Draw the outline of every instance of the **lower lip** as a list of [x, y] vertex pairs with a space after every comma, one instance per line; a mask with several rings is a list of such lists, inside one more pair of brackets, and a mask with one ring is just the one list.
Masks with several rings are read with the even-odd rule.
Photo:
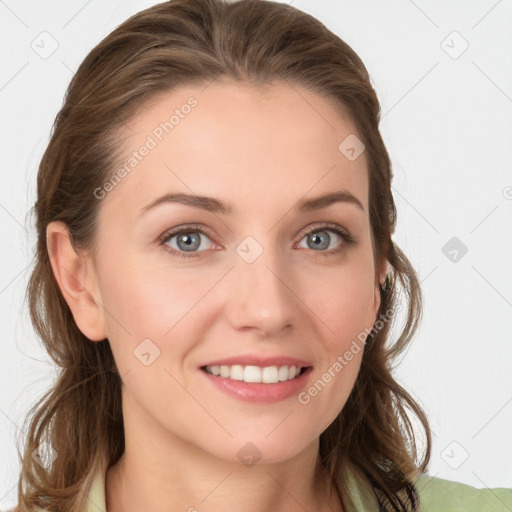
[[293, 379], [272, 384], [256, 383], [249, 383], [213, 375], [200, 368], [200, 372], [205, 375], [208, 380], [219, 389], [229, 395], [242, 400], [250, 402], [271, 403], [281, 401], [299, 393], [303, 389], [310, 374], [313, 368], [309, 367], [304, 370], [302, 374]]

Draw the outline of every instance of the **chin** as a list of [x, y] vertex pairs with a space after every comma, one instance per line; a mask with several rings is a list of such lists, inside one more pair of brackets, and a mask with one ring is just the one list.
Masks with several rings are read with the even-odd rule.
[[227, 460], [244, 464], [249, 467], [255, 464], [271, 464], [283, 462], [292, 459], [300, 454], [307, 448], [313, 444], [316, 453], [318, 450], [318, 438], [310, 440], [299, 434], [295, 436], [290, 433], [289, 429], [285, 429], [280, 433], [278, 432], [279, 426], [269, 436], [267, 431], [261, 431], [258, 435], [248, 436], [250, 435], [238, 436], [229, 440], [228, 445], [224, 441], [219, 448], [218, 456]]

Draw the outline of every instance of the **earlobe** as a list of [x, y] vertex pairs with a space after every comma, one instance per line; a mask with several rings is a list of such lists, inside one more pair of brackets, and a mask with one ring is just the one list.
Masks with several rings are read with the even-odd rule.
[[61, 292], [71, 311], [78, 327], [83, 334], [92, 341], [101, 341], [107, 337], [104, 322], [103, 308], [101, 306], [99, 291], [93, 268], [87, 258], [77, 253], [72, 244], [68, 227], [59, 221], [49, 223], [46, 230], [47, 248], [54, 276]]
[[375, 285], [374, 296], [374, 316], [376, 317], [381, 304], [381, 295], [380, 288], [385, 287], [386, 285], [386, 277], [391, 268], [391, 266], [387, 260], [382, 263], [381, 268], [380, 267], [377, 281]]
[[380, 306], [381, 302], [381, 297], [380, 293], [379, 284], [376, 285], [374, 289], [374, 300], [373, 317], [376, 319]]

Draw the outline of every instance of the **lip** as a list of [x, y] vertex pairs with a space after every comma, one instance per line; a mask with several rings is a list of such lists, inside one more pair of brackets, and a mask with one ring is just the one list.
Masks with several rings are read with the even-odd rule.
[[297, 395], [305, 386], [313, 369], [310, 365], [297, 377], [293, 379], [272, 384], [258, 383], [248, 383], [244, 381], [239, 381], [210, 374], [201, 368], [200, 373], [213, 385], [217, 388], [230, 396], [247, 402], [268, 403], [278, 402]]
[[276, 366], [286, 366], [307, 367], [312, 366], [310, 362], [292, 357], [284, 356], [264, 357], [256, 355], [240, 355], [208, 362], [200, 366], [203, 367], [208, 365], [212, 366], [216, 365], [221, 366], [223, 365], [228, 366], [237, 365], [246, 366], [250, 365], [263, 367]]

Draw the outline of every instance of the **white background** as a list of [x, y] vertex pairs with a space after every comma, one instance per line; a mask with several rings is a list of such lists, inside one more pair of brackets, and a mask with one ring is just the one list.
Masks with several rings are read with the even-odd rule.
[[[417, 336], [396, 371], [400, 383], [411, 392], [427, 412], [433, 431], [433, 451], [429, 474], [479, 487], [512, 487], [512, 168], [512, 0], [449, 1], [403, 0], [377, 1], [293, 0], [292, 5], [313, 14], [355, 49], [367, 66], [382, 105], [382, 132], [392, 159], [395, 176], [393, 189], [398, 211], [398, 226], [393, 240], [405, 251], [419, 274], [425, 299], [424, 317]], [[0, 316], [2, 339], [0, 402], [0, 508], [15, 505], [19, 467], [14, 436], [22, 435], [23, 419], [29, 407], [52, 382], [54, 370], [34, 335], [23, 300], [36, 240], [29, 211], [34, 202], [37, 167], [49, 137], [50, 128], [73, 73], [91, 48], [128, 16], [151, 5], [154, 1], [4, 1], [0, 2], [1, 73], [0, 82], [1, 133], [0, 212]], [[454, 263], [441, 250], [453, 236], [457, 237], [469, 250]], [[46, 37], [45, 49], [51, 48], [51, 40], [44, 30], [59, 44], [53, 54], [43, 59], [32, 49]]]

